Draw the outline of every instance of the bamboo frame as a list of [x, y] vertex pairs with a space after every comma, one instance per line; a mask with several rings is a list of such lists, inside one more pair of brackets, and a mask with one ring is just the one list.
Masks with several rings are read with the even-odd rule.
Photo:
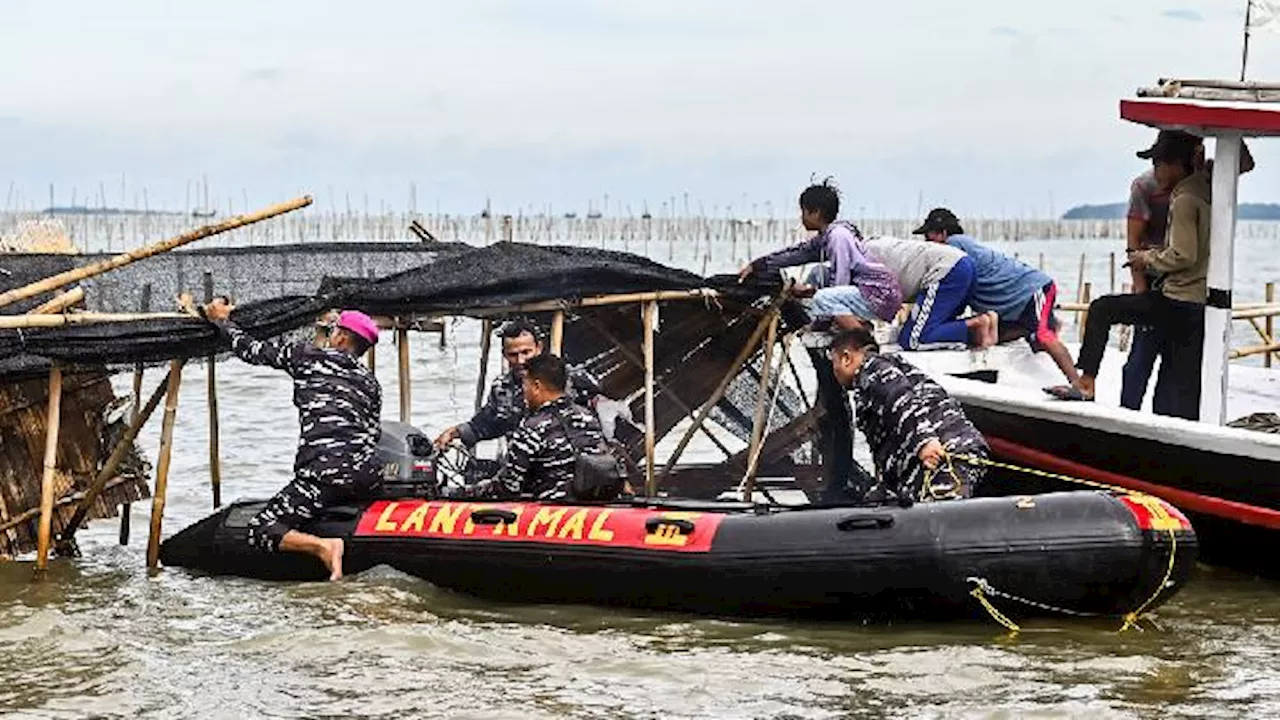
[[[131, 422], [136, 423], [139, 416], [142, 399], [142, 387], [144, 371], [144, 367], [142, 363], [135, 364], [133, 379], [133, 405]], [[128, 545], [131, 531], [131, 503], [124, 503], [121, 508], [119, 534], [118, 541], [120, 545]], [[150, 310], [152, 291], [152, 285], [148, 283], [141, 288], [140, 307], [141, 311], [146, 312]], [[70, 533], [74, 534], [76, 529], [72, 528]]]
[[753, 420], [753, 426], [749, 444], [749, 461], [742, 480], [744, 501], [750, 502], [753, 494], [754, 475], [766, 424], [766, 411], [768, 407], [768, 392], [773, 360], [773, 347], [777, 340], [777, 333], [780, 316], [775, 313], [772, 317], [765, 335], [764, 355], [762, 361], [759, 386]]
[[160, 319], [183, 319], [197, 321], [199, 320], [188, 313], [174, 312], [140, 313], [107, 313], [84, 312], [80, 313], [40, 315], [27, 314], [23, 315], [0, 315], [0, 329], [18, 329], [53, 328], [69, 326], [132, 322]]
[[160, 538], [162, 527], [163, 514], [166, 501], [168, 476], [171, 465], [173, 432], [184, 360], [172, 360], [168, 380], [155, 485], [152, 501], [150, 529], [147, 551], [147, 567], [152, 570], [158, 568]]
[[220, 223], [205, 226], [149, 246], [144, 246], [92, 264], [70, 270], [0, 294], [0, 307], [58, 289], [71, 283], [90, 278], [146, 258], [167, 252], [195, 241], [258, 222], [308, 206], [313, 202], [311, 196], [304, 196], [294, 200], [270, 206], [250, 214], [232, 217]]
[[785, 292], [775, 299], [761, 318], [751, 335], [709, 398], [700, 408], [691, 427], [686, 430], [663, 469], [661, 476], [666, 477], [675, 465], [700, 425], [704, 422], [714, 407], [723, 397], [729, 386], [741, 370], [742, 366], [753, 356], [757, 345], [761, 340], [786, 296]]
[[[60, 538], [62, 542], [71, 542], [98, 496], [109, 483], [126, 457], [138, 435], [158, 407], [162, 398], [166, 397], [173, 374], [171, 369], [153, 391], [145, 406], [136, 412], [125, 433], [117, 443], [111, 454], [84, 493], [82, 502], [64, 528]], [[127, 528], [127, 523], [121, 526]]]
[[[601, 323], [596, 320], [589, 315], [580, 316], [606, 339], [630, 362], [640, 368], [644, 368], [644, 360], [629, 349]], [[664, 380], [655, 376], [655, 384], [658, 390], [682, 411], [688, 415], [693, 415], [695, 410], [674, 393]], [[701, 428], [704, 435], [728, 458], [734, 455], [717, 436], [716, 436], [703, 424]]]
[[[213, 509], [215, 510], [221, 506], [221, 475], [219, 419], [216, 372], [217, 358], [216, 353], [212, 352], [206, 358], [207, 370], [206, 384], [209, 432], [209, 466]], [[206, 304], [213, 302], [213, 282], [212, 273], [205, 271], [204, 276], [204, 296]]]
[[[1273, 304], [1275, 297], [1275, 286], [1274, 282], [1267, 282], [1265, 286], [1265, 300], [1267, 304]], [[1268, 339], [1274, 338], [1273, 318], [1269, 315], [1265, 320], [1265, 333]], [[1264, 366], [1268, 368], [1272, 367], [1272, 356], [1269, 352], [1264, 359]]]
[[397, 327], [396, 339], [398, 354], [398, 374], [399, 412], [400, 422], [407, 424], [411, 423], [411, 388], [410, 369], [409, 336], [407, 325], [401, 324]]
[[[625, 304], [633, 304], [654, 301], [690, 300], [694, 299], [713, 300], [720, 298], [718, 292], [707, 287], [687, 290], [673, 290], [601, 295], [574, 300], [560, 299], [469, 310], [465, 311], [466, 316], [477, 317], [496, 316], [519, 313], [550, 312], [560, 311], [575, 307], [595, 307]], [[442, 317], [459, 314], [456, 310], [436, 313], [424, 313], [429, 317]]]
[[644, 397], [645, 403], [645, 416], [646, 496], [651, 497], [656, 496], [655, 455], [656, 443], [654, 421], [654, 338], [657, 309], [657, 300], [650, 300], [643, 305], [643, 347], [645, 371]]
[[47, 570], [49, 557], [52, 523], [55, 478], [57, 471], [57, 453], [61, 415], [62, 381], [63, 377], [61, 368], [55, 365], [50, 371], [48, 385], [48, 405], [46, 415], [46, 438], [43, 461], [36, 569], [37, 574], [42, 574]]

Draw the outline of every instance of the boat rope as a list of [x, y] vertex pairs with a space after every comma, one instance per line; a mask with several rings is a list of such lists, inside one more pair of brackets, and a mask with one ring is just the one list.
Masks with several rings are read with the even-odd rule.
[[[1168, 513], [1162, 501], [1151, 495], [1117, 486], [1072, 476], [997, 461], [984, 457], [966, 454], [951, 454], [944, 450], [947, 471], [958, 480], [954, 468], [953, 461], [967, 462], [971, 464], [1007, 470], [1044, 478], [1082, 485], [1128, 496], [1142, 505], [1158, 519], [1169, 519]], [[1167, 586], [1176, 566], [1177, 539], [1175, 530], [1170, 524], [1167, 528], [1170, 545], [1168, 560], [1163, 576], [1150, 595], [1133, 610], [1122, 616], [1122, 624], [1118, 631], [1122, 633], [1132, 628], [1143, 631], [1140, 622], [1146, 609], [1155, 602]], [[1039, 608], [1074, 615], [1087, 615], [1079, 612], [1052, 606], [996, 591], [982, 578], [968, 578], [968, 582], [977, 582], [971, 593], [997, 621], [1009, 628], [1008, 618], [998, 613], [987, 598], [987, 594], [1000, 596]], [[941, 473], [938, 468], [926, 470], [924, 485], [927, 490], [930, 486], [932, 478]]]

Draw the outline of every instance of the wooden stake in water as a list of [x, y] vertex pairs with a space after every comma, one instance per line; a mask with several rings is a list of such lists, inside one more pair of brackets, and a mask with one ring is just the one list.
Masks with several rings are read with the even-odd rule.
[[[132, 423], [136, 424], [139, 418], [144, 368], [143, 364], [139, 363], [135, 365], [133, 380], [133, 394]], [[124, 503], [121, 508], [119, 536], [119, 545], [128, 545], [131, 531], [131, 503]], [[152, 291], [152, 286], [149, 282], [140, 289], [140, 311], [147, 314], [150, 310]]]
[[398, 351], [399, 380], [398, 378], [400, 422], [407, 424], [411, 424], [411, 388], [409, 342], [409, 335], [407, 323], [398, 318], [396, 339]]
[[646, 496], [653, 497], [656, 493], [655, 462], [656, 433], [654, 413], [654, 334], [657, 310], [657, 301], [648, 301], [643, 305], [643, 348], [645, 372], [645, 412]]
[[[1265, 302], [1269, 305], [1273, 304], [1275, 293], [1275, 282], [1267, 282], [1265, 286]], [[1271, 339], [1275, 337], [1273, 326], [1273, 315], [1268, 315], [1265, 319], [1265, 328], [1267, 336]], [[1264, 358], [1264, 366], [1268, 368], [1272, 367], [1272, 354], [1268, 353]]]
[[151, 510], [150, 531], [147, 550], [147, 567], [153, 570], [158, 567], [160, 539], [163, 515], [166, 500], [168, 476], [171, 464], [173, 432], [184, 360], [173, 360], [170, 366], [169, 379], [166, 396], [156, 477]]
[[62, 382], [63, 377], [61, 369], [55, 365], [50, 372], [48, 384], [48, 403], [46, 415], [46, 438], [42, 474], [40, 514], [38, 528], [38, 542], [36, 572], [40, 574], [47, 571], [51, 537], [57, 454], [61, 410]]
[[[213, 510], [221, 507], [221, 484], [220, 439], [216, 371], [216, 353], [211, 353], [206, 357], [207, 369], [207, 395], [209, 434], [209, 463]], [[204, 295], [206, 304], [213, 302], [213, 280], [211, 272], [204, 272]]]
[[756, 470], [755, 463], [766, 428], [766, 412], [768, 408], [769, 387], [774, 345], [776, 344], [779, 316], [775, 312], [766, 331], [764, 350], [761, 367], [758, 393], [748, 451], [749, 463], [743, 478], [743, 501], [750, 502], [753, 495], [754, 475]]
[[[1082, 289], [1082, 302], [1086, 305], [1091, 302], [1091, 297], [1092, 293], [1091, 286], [1091, 282], [1085, 282]], [[1080, 315], [1080, 323], [1078, 329], [1078, 339], [1083, 339], [1084, 329], [1087, 324], [1088, 312], [1087, 307]]]

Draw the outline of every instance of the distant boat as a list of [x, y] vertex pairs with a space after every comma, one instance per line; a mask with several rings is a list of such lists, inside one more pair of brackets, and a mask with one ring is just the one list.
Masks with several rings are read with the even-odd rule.
[[217, 216], [217, 210], [210, 208], [196, 208], [191, 211], [191, 216], [194, 218], [211, 218]]

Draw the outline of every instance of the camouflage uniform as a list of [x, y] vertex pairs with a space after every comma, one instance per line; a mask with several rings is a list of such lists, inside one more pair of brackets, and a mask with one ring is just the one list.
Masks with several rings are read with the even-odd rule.
[[478, 483], [462, 491], [465, 496], [495, 499], [511, 499], [522, 496], [532, 496], [538, 499], [561, 499], [569, 496], [569, 486], [574, 476], [576, 460], [580, 452], [591, 450], [607, 451], [607, 445], [599, 421], [593, 412], [571, 402], [567, 395], [544, 405], [527, 417], [511, 435], [503, 466], [497, 477]]
[[949, 467], [944, 460], [937, 472], [930, 477], [930, 492], [925, 492], [924, 482], [927, 472], [917, 455], [929, 439], [938, 439], [949, 454], [987, 457], [988, 448], [983, 436], [968, 420], [958, 402], [949, 396], [941, 386], [899, 356], [868, 353], [852, 387], [858, 428], [867, 437], [877, 469], [877, 482], [868, 495], [870, 499], [889, 501], [897, 499], [930, 500], [969, 496], [985, 474], [985, 466], [956, 460]]
[[301, 430], [294, 466], [295, 478], [270, 500], [264, 509], [247, 523], [249, 544], [266, 551], [277, 551], [284, 534], [313, 518], [318, 510], [347, 501], [368, 490], [377, 480], [376, 446], [380, 437], [381, 389], [371, 372], [351, 354], [335, 349], [320, 348], [308, 343], [286, 343], [253, 339], [231, 322], [219, 324], [237, 356], [246, 362], [284, 370], [294, 379], [293, 403], [298, 407]]
[[[458, 426], [459, 437], [466, 446], [473, 446], [480, 441], [495, 439], [511, 433], [518, 427], [528, 412], [524, 397], [522, 381], [516, 370], [512, 370], [492, 382], [488, 400], [471, 420]], [[592, 398], [603, 393], [598, 381], [581, 367], [571, 366], [568, 372], [568, 381], [565, 395], [574, 403], [583, 407], [590, 407]]]

